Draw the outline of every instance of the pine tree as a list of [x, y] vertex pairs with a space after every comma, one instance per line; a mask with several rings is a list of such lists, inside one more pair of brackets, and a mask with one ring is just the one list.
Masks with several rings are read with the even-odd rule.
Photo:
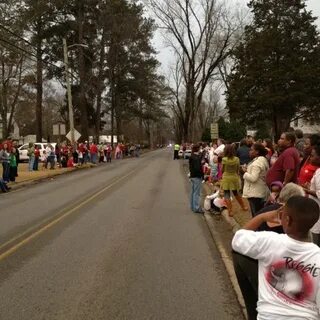
[[307, 11], [305, 1], [301, 0], [252, 0], [249, 4], [253, 14], [253, 22], [245, 28], [244, 38], [233, 52], [235, 63], [231, 74], [228, 80], [227, 103], [231, 118], [240, 119], [247, 125], [255, 125], [260, 121], [267, 121], [272, 124], [275, 136], [279, 136], [281, 132], [288, 129], [292, 120], [297, 117], [316, 117], [319, 113], [319, 89], [320, 71], [319, 64], [320, 58], [319, 35], [314, 23], [315, 19], [309, 11]]

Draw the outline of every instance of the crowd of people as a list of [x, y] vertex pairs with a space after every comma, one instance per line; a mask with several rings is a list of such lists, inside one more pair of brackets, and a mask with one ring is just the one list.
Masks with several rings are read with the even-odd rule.
[[207, 196], [204, 202], [204, 209], [219, 213], [225, 207], [231, 217], [241, 212], [233, 210], [231, 198], [237, 199], [241, 210], [250, 210], [252, 219], [235, 234], [232, 243], [235, 272], [245, 301], [249, 319], [271, 320], [276, 319], [320, 319], [320, 222], [319, 217], [320, 195], [320, 134], [315, 134], [305, 138], [301, 131], [283, 133], [276, 144], [269, 139], [256, 141], [250, 136], [242, 140], [239, 145], [232, 143], [228, 144], [220, 139], [213, 145], [197, 144], [193, 145], [191, 158], [189, 160], [191, 187], [191, 210], [197, 213], [204, 213], [200, 200], [200, 193], [202, 186], [211, 185], [211, 194]]
[[[40, 163], [44, 169], [54, 170], [56, 168], [71, 168], [81, 166], [88, 163], [94, 164], [106, 162], [111, 164], [112, 158], [118, 160], [127, 157], [139, 157], [141, 150], [140, 144], [126, 144], [118, 143], [113, 146], [108, 143], [97, 144], [93, 142], [89, 143], [86, 141], [83, 143], [78, 143], [73, 146], [67, 143], [63, 143], [59, 144], [55, 143], [47, 143], [45, 149], [40, 149], [38, 144], [30, 143], [27, 151], [28, 161], [28, 168], [29, 172], [38, 171]], [[0, 146], [0, 161], [2, 165], [2, 178], [0, 178], [0, 190], [7, 193], [10, 189], [8, 182], [14, 182], [18, 174], [18, 170], [20, 159], [17, 141], [4, 141]]]

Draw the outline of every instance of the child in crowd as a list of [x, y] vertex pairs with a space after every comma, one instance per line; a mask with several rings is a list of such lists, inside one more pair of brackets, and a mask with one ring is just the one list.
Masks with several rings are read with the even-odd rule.
[[218, 156], [215, 155], [213, 159], [213, 164], [211, 167], [211, 174], [212, 180], [213, 182], [217, 182], [221, 180], [222, 178], [222, 173], [223, 175], [222, 168], [222, 157]]
[[83, 148], [81, 147], [79, 147], [77, 151], [78, 155], [78, 161], [79, 165], [83, 165], [84, 161], [84, 159]]
[[214, 182], [218, 181], [218, 156], [214, 155], [213, 155], [211, 167], [210, 176], [212, 178], [210, 178], [212, 182]]
[[16, 149], [14, 146], [11, 150], [10, 155], [10, 181], [14, 183], [17, 175], [17, 164], [16, 153]]
[[226, 210], [226, 203], [223, 197], [223, 190], [221, 190], [219, 185], [217, 183], [214, 187], [214, 192], [211, 194], [206, 196], [204, 203], [204, 209], [208, 211], [210, 211], [216, 214], [220, 214], [225, 208]]
[[270, 158], [270, 167], [272, 167], [275, 163], [277, 160], [279, 156], [279, 152], [277, 144], [276, 146], [275, 144], [272, 156]]
[[217, 181], [220, 181], [222, 178], [223, 173], [222, 168], [223, 167], [222, 164], [222, 156], [218, 156], [217, 162], [218, 160], [217, 169], [218, 169], [217, 172]]
[[104, 148], [103, 145], [100, 145], [99, 148], [99, 163], [101, 163], [105, 162]]
[[[235, 251], [258, 261], [259, 279], [259, 300], [257, 308], [258, 314], [257, 320], [309, 319], [314, 320], [319, 319], [320, 297], [320, 248], [314, 244], [309, 242], [309, 231], [319, 218], [319, 206], [314, 200], [301, 196], [293, 196], [287, 201], [286, 205], [279, 210], [259, 214], [247, 223], [244, 228], [236, 233], [232, 242], [232, 247]], [[285, 234], [278, 234], [270, 231], [260, 232], [255, 232], [263, 222], [279, 222], [280, 219]]]
[[107, 163], [111, 163], [112, 159], [112, 148], [110, 144], [108, 144], [105, 149], [105, 155]]
[[35, 146], [34, 153], [34, 160], [33, 169], [34, 171], [38, 171], [39, 162], [40, 158], [41, 154], [40, 156], [40, 151], [38, 146]]
[[210, 177], [210, 172], [211, 170], [207, 159], [203, 160], [204, 162], [202, 166], [202, 169], [204, 177]]
[[278, 181], [274, 181], [276, 182], [272, 182], [270, 187], [271, 189], [271, 193], [267, 202], [266, 201], [266, 206], [276, 203], [278, 199], [280, 193], [283, 188], [283, 186], [282, 182]]
[[67, 166], [68, 160], [66, 155], [64, 153], [61, 157], [61, 167], [63, 168], [67, 168]]
[[69, 168], [73, 168], [75, 166], [74, 159], [72, 155], [70, 155], [67, 162], [67, 167]]
[[40, 159], [43, 164], [43, 168], [47, 168], [47, 155], [46, 150], [43, 150], [43, 152]]

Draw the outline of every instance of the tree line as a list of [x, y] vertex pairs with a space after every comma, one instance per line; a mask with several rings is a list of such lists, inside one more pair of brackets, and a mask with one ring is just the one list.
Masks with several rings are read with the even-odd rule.
[[98, 137], [103, 130], [106, 121], [109, 122], [110, 131], [120, 138], [124, 133], [124, 128], [136, 132], [136, 140], [141, 140], [146, 136], [150, 141], [152, 133], [165, 134], [161, 129], [168, 120], [165, 104], [168, 90], [163, 77], [158, 74], [159, 63], [156, 58], [156, 52], [151, 42], [155, 28], [155, 22], [150, 18], [146, 17], [143, 4], [137, 1], [121, 0], [79, 0], [61, 1], [27, 0], [21, 1], [9, 0], [0, 4], [0, 62], [1, 92], [0, 109], [3, 126], [3, 136], [8, 138], [15, 114], [23, 129], [28, 124], [25, 132], [35, 131], [39, 142], [48, 132], [44, 129], [46, 114], [50, 119], [50, 125], [55, 121], [65, 121], [68, 117], [67, 99], [60, 94], [59, 86], [66, 87], [62, 40], [66, 39], [68, 46], [69, 64], [70, 68], [68, 72], [72, 81], [72, 95], [75, 123], [85, 141], [91, 135]]
[[[171, 72], [172, 108], [178, 140], [193, 141], [208, 135], [210, 124], [222, 117], [220, 123], [226, 138], [241, 139], [240, 135], [248, 129], [258, 129], [258, 135], [262, 137], [278, 137], [284, 131], [288, 130], [291, 122], [297, 119], [319, 120], [320, 52], [319, 33], [316, 23], [316, 19], [308, 9], [304, 0], [249, 0], [248, 10], [229, 7], [226, 1], [212, 0], [200, 0], [196, 1], [186, 0], [148, 0], [155, 13], [159, 24], [175, 57], [175, 63]], [[218, 87], [218, 99], [208, 99], [214, 91]], [[226, 99], [225, 109], [221, 107], [221, 96], [223, 92]]]
[[228, 76], [226, 93], [228, 110], [232, 119], [237, 119], [241, 124], [257, 129], [261, 138], [268, 136], [279, 137], [281, 133], [288, 130], [292, 121], [299, 119], [319, 121], [320, 109], [320, 44], [319, 31], [316, 24], [316, 19], [308, 9], [304, 0], [285, 0], [281, 1], [275, 0], [251, 0], [248, 5], [252, 15], [252, 22], [245, 27], [243, 36], [238, 44], [231, 53], [233, 61], [233, 66]]
[[[62, 39], [66, 39], [69, 46], [69, 56], [72, 81], [72, 94], [76, 126], [85, 140], [90, 135], [99, 136], [107, 120], [111, 131], [120, 137], [125, 133], [141, 141], [146, 136], [151, 143], [154, 133], [162, 140], [174, 131], [177, 141], [195, 141], [207, 135], [211, 123], [223, 117], [223, 127], [230, 126], [229, 134], [235, 134], [233, 128], [258, 129], [261, 135], [277, 136], [289, 128], [291, 121], [301, 118], [308, 120], [319, 120], [320, 53], [319, 35], [314, 16], [307, 9], [305, 0], [251, 0], [248, 4], [248, 11], [233, 7], [221, 0], [71, 0], [67, 2], [60, 0], [29, 0], [19, 1], [9, 0], [0, 4], [0, 85], [1, 91], [0, 110], [4, 136], [9, 134], [14, 115], [26, 132], [36, 130], [37, 140], [47, 135], [51, 122], [68, 119], [68, 110], [65, 98], [57, 88], [57, 82], [65, 88]], [[161, 31], [167, 45], [171, 50], [173, 63], [166, 79], [159, 74], [159, 64], [152, 41], [156, 29]], [[154, 21], [146, 13], [147, 6], [154, 15]]]

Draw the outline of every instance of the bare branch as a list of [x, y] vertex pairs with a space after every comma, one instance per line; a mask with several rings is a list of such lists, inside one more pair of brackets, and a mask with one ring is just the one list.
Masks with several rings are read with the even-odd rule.
[[[198, 111], [202, 104], [206, 88], [211, 80], [221, 81], [219, 75], [224, 62], [227, 58], [234, 43], [239, 38], [238, 34], [241, 27], [240, 19], [236, 18], [227, 7], [225, 1], [221, 0], [146, 0], [149, 4], [156, 16], [160, 27], [166, 29], [166, 37], [175, 54], [177, 68], [170, 71], [174, 73], [175, 87], [173, 91], [175, 98], [175, 106], [180, 117], [180, 127], [184, 128], [183, 136], [185, 140], [195, 139], [194, 133], [190, 126], [196, 119]], [[202, 125], [206, 125], [205, 117], [200, 121]]]

